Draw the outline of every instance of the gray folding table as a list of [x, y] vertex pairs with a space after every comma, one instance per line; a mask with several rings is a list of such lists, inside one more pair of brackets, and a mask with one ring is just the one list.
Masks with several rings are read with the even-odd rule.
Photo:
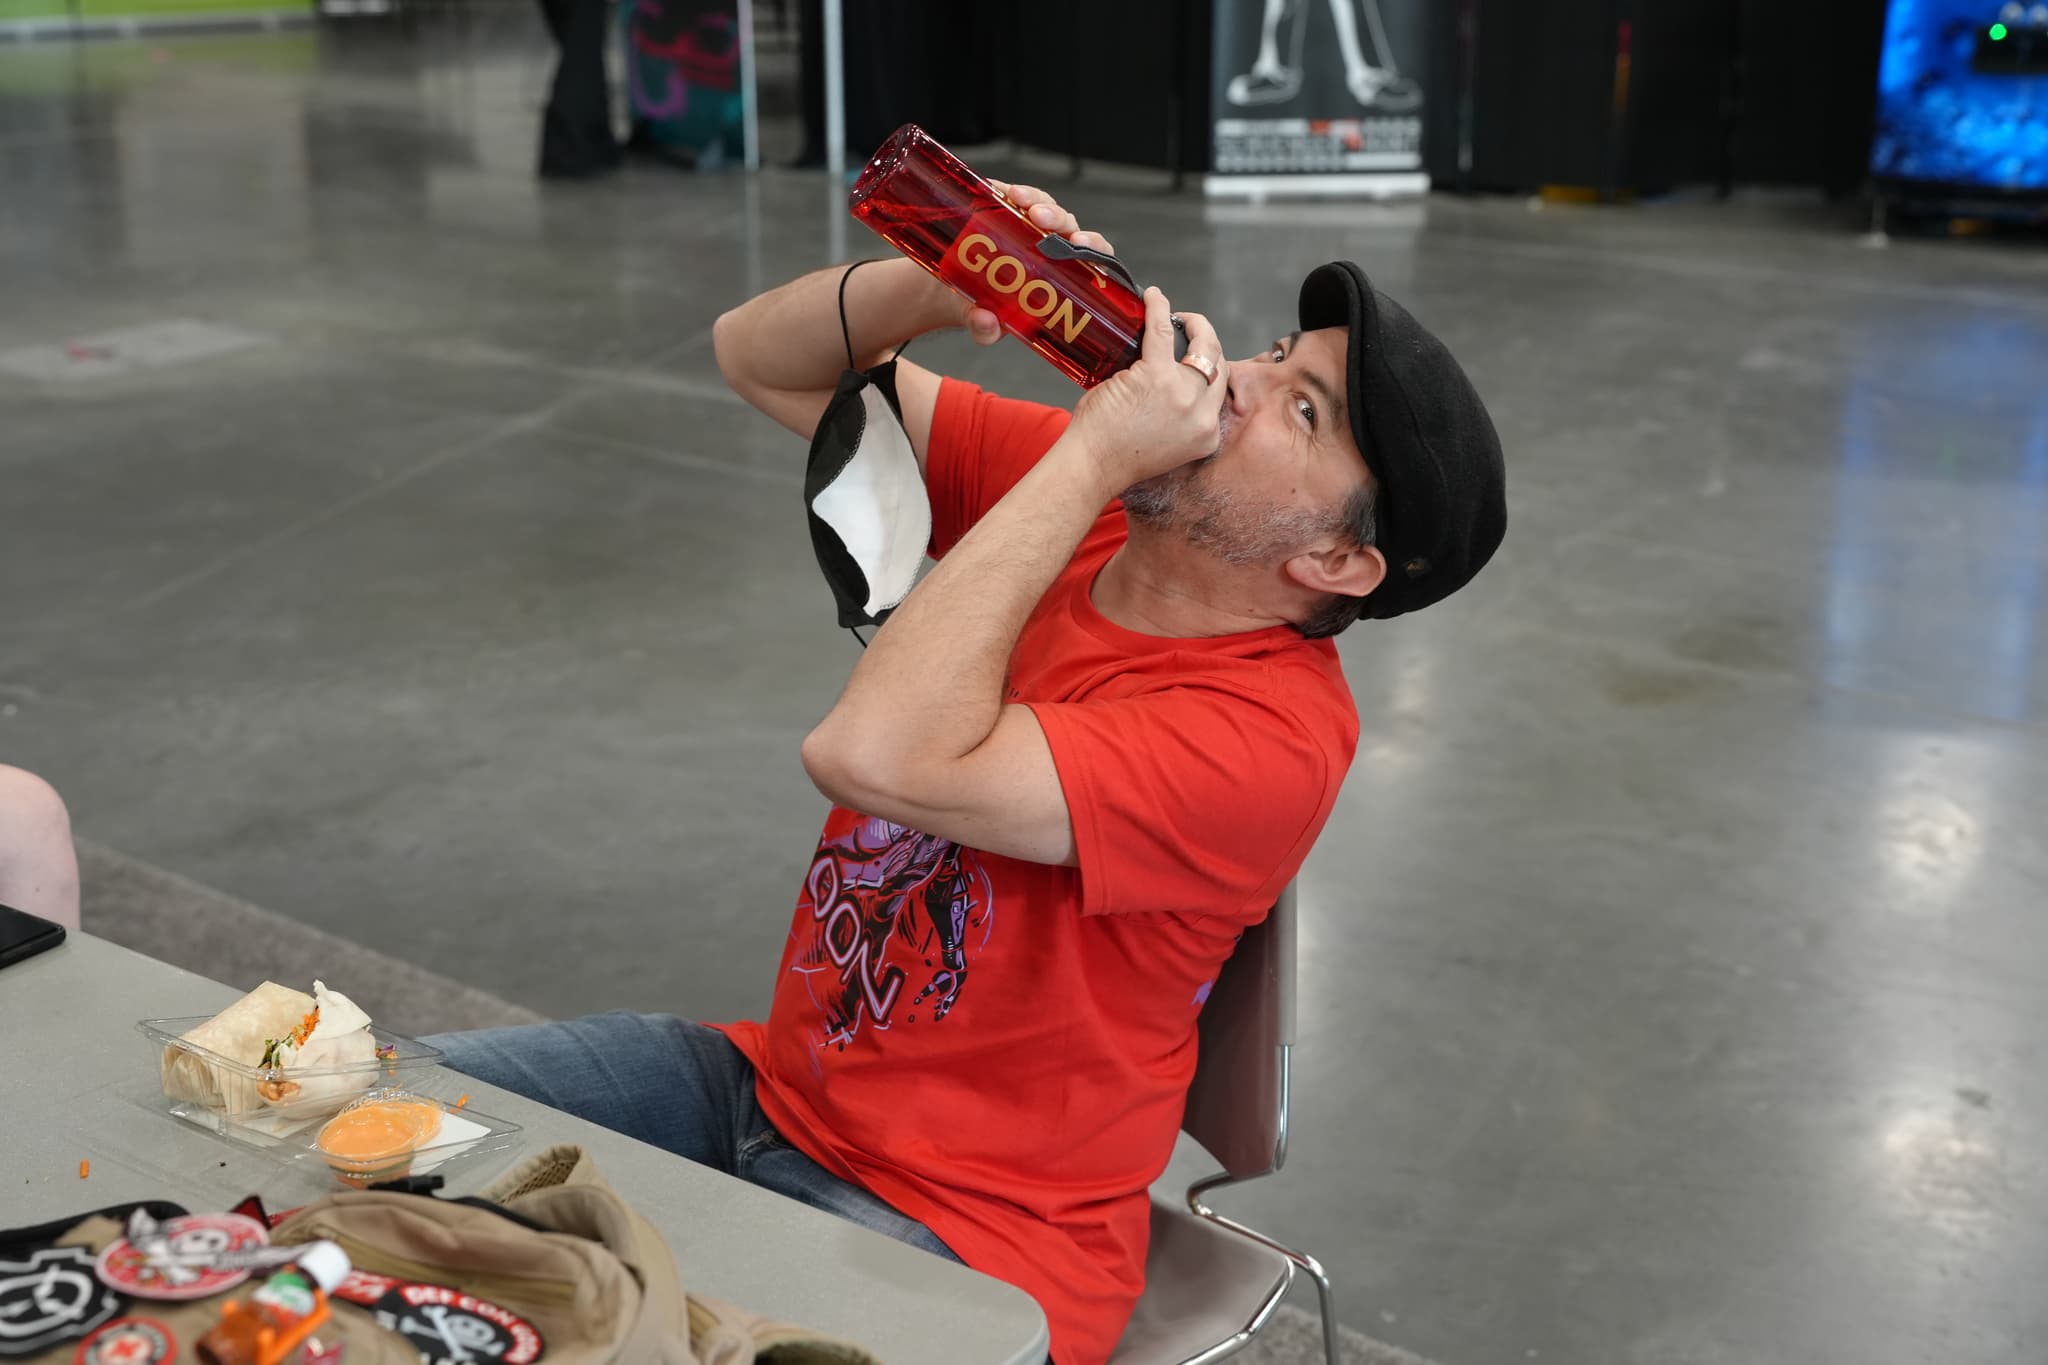
[[[56, 949], [0, 971], [0, 1226], [20, 1226], [127, 1201], [162, 1197], [195, 1209], [224, 1208], [255, 1192], [275, 1211], [302, 1203], [330, 1187], [324, 1169], [288, 1166], [151, 1108], [159, 1084], [150, 1046], [133, 1028], [135, 1019], [211, 1014], [237, 997], [233, 989], [82, 933]], [[1016, 1288], [556, 1110], [477, 1082], [464, 1082], [477, 1109], [524, 1126], [525, 1146], [449, 1175], [449, 1193], [471, 1193], [524, 1153], [567, 1141], [587, 1148], [616, 1189], [661, 1228], [674, 1250], [686, 1287], [864, 1345], [889, 1365], [1040, 1365], [1049, 1346], [1044, 1316], [1034, 1301]]]

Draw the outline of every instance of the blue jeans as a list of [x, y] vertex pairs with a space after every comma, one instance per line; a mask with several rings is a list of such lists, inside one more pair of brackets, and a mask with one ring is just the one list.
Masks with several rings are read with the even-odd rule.
[[786, 1141], [757, 1104], [753, 1065], [721, 1032], [677, 1017], [619, 1011], [575, 1020], [442, 1035], [424, 1040], [444, 1053], [451, 1068], [768, 1189], [951, 1260], [960, 1260], [933, 1232], [866, 1191], [833, 1175]]

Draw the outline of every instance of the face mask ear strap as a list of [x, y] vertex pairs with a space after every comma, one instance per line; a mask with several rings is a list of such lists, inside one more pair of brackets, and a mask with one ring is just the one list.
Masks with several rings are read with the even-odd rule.
[[850, 263], [842, 274], [838, 292], [838, 312], [847, 358], [847, 369], [858, 369], [851, 343], [846, 307], [846, 289], [851, 276], [860, 266], [871, 263], [868, 259]]
[[[874, 262], [870, 258], [850, 263], [842, 274], [838, 290], [838, 312], [842, 330], [842, 339], [847, 353], [847, 369], [858, 369], [858, 363], [851, 345], [850, 330], [846, 308], [846, 289], [851, 276], [860, 266]], [[909, 339], [905, 339], [891, 357], [892, 361], [900, 357], [909, 344]]]

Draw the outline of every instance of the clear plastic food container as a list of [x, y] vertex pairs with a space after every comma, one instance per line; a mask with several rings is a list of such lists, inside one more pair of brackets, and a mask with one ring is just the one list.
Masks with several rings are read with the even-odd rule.
[[370, 1060], [335, 1065], [264, 1067], [241, 1062], [183, 1038], [213, 1016], [143, 1019], [135, 1027], [154, 1045], [163, 1092], [173, 1113], [225, 1133], [231, 1125], [249, 1127], [279, 1137], [317, 1119], [330, 1117], [375, 1087], [406, 1083], [440, 1064], [442, 1053], [416, 1040], [370, 1025], [369, 1030], [377, 1049]]

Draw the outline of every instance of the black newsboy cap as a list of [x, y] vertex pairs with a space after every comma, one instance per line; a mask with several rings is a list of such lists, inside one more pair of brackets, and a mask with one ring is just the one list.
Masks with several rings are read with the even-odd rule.
[[1387, 619], [1434, 603], [1466, 584], [1490, 558], [1504, 537], [1505, 517], [1503, 455], [1495, 429], [1476, 390], [1449, 351], [1396, 301], [1375, 288], [1357, 264], [1338, 260], [1315, 269], [1302, 282], [1298, 323], [1304, 331], [1337, 326], [1348, 327], [1347, 399], [1353, 436], [1378, 484], [1376, 543], [1389, 563], [1385, 581], [1365, 599], [1363, 615]]

